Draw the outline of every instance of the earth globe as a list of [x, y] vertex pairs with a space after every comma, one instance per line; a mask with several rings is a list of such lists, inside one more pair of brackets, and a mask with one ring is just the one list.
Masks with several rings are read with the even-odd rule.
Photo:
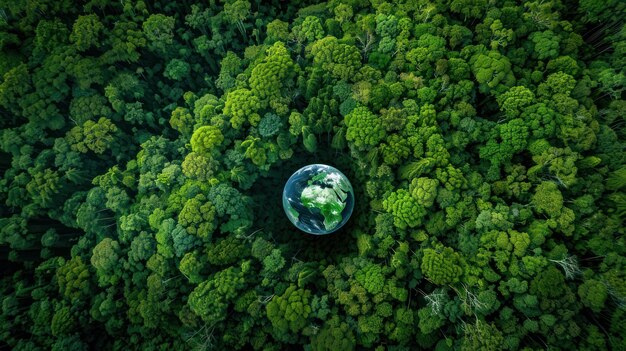
[[345, 225], [353, 211], [354, 203], [354, 194], [352, 186], [347, 177], [336, 168], [322, 164], [312, 164], [299, 169], [289, 178], [283, 190], [282, 199], [284, 211], [291, 222], [299, 229], [309, 234], [322, 235], [333, 233]]

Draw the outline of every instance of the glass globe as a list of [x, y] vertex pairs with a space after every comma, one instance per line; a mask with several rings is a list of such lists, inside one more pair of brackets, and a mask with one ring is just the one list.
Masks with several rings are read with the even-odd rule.
[[309, 234], [322, 235], [329, 234], [338, 230], [347, 222], [353, 210], [354, 204], [354, 194], [352, 186], [346, 176], [336, 168], [322, 164], [312, 164], [299, 169], [289, 178], [284, 188], [282, 200], [284, 211], [291, 222], [299, 229]]

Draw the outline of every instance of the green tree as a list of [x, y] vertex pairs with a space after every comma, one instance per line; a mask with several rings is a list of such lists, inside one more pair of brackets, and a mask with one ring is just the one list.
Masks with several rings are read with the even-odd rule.
[[465, 20], [469, 18], [481, 18], [484, 12], [487, 7], [487, 0], [454, 0], [450, 5], [450, 10], [455, 13], [462, 14]]
[[216, 172], [218, 170], [219, 164], [213, 157], [208, 157], [200, 153], [190, 152], [185, 158], [182, 164], [182, 171], [185, 176], [192, 179], [196, 179], [200, 181], [205, 181], [210, 179]]
[[516, 86], [509, 89], [506, 93], [499, 95], [497, 99], [501, 109], [506, 113], [507, 117], [514, 118], [520, 115], [525, 109], [529, 105], [533, 102], [535, 97], [533, 93], [527, 88], [523, 86]]
[[117, 21], [114, 25], [106, 42], [110, 45], [111, 49], [104, 54], [102, 58], [103, 62], [112, 64], [118, 62], [137, 62], [140, 57], [138, 50], [146, 46], [147, 42], [146, 37], [136, 22], [130, 21]]
[[437, 188], [439, 184], [438, 180], [424, 177], [414, 178], [411, 182], [409, 189], [412, 195], [418, 202], [422, 206], [426, 208], [430, 207], [433, 205], [437, 195]]
[[205, 267], [207, 263], [206, 258], [201, 255], [198, 251], [192, 251], [190, 252], [186, 252], [182, 257], [180, 261], [179, 268], [180, 272], [188, 279], [190, 283], [199, 284], [205, 281], [206, 277], [203, 273], [203, 271], [206, 271]]
[[191, 145], [193, 152], [200, 154], [209, 154], [219, 146], [221, 145], [225, 138], [219, 128], [209, 125], [211, 126], [203, 126], [195, 130], [191, 138]]
[[76, 256], [69, 260], [56, 271], [56, 277], [60, 293], [71, 302], [80, 302], [89, 292], [90, 287], [89, 280], [90, 275], [89, 271], [89, 267], [85, 264], [80, 256]]
[[493, 91], [497, 93], [506, 91], [508, 87], [512, 86], [516, 81], [511, 69], [511, 64], [508, 58], [495, 51], [488, 51], [490, 52], [477, 54], [470, 59], [471, 68], [476, 80], [480, 83], [479, 87], [481, 92], [485, 93]]
[[229, 306], [237, 296], [238, 292], [242, 290], [245, 286], [244, 274], [240, 268], [230, 267], [216, 273], [208, 280], [203, 282], [195, 288], [189, 296], [188, 304], [192, 311], [198, 315], [204, 321], [211, 324], [220, 322], [226, 319]]
[[474, 324], [466, 324], [464, 337], [461, 350], [498, 350], [502, 347], [504, 339], [502, 332], [497, 329], [492, 323], [491, 325], [478, 319]]
[[559, 43], [558, 36], [553, 32], [549, 30], [542, 32], [534, 32], [528, 37], [534, 44], [534, 50], [533, 55], [540, 60], [557, 57], [559, 52]]
[[300, 289], [293, 285], [290, 285], [281, 296], [276, 296], [268, 303], [266, 308], [267, 316], [275, 330], [275, 335], [281, 339], [290, 333], [298, 333], [306, 326], [308, 318], [311, 313], [310, 298], [311, 294], [310, 290]]
[[104, 26], [96, 14], [90, 14], [89, 15], [79, 16], [73, 24], [72, 32], [69, 37], [78, 51], [84, 51], [92, 47], [99, 47], [101, 44], [101, 40], [99, 39], [100, 33], [104, 30]]
[[293, 28], [293, 32], [296, 39], [301, 43], [310, 42], [320, 39], [324, 37], [324, 30], [321, 22], [319, 18], [315, 16], [307, 16], [301, 24]]
[[146, 38], [149, 42], [149, 47], [156, 51], [165, 52], [168, 46], [173, 44], [175, 19], [172, 17], [161, 14], [152, 14], [142, 23], [143, 32]]
[[274, 106], [280, 103], [282, 89], [293, 84], [293, 79], [298, 72], [297, 66], [293, 62], [287, 49], [282, 42], [276, 42], [266, 51], [267, 55], [262, 62], [254, 66], [251, 73], [249, 81], [251, 90], [255, 97], [257, 97], [261, 103], [261, 107]]
[[118, 242], [110, 238], [105, 238], [97, 244], [93, 249], [93, 254], [90, 260], [91, 264], [95, 268], [98, 279], [98, 284], [101, 286], [115, 285], [119, 281], [122, 276], [122, 272], [119, 266], [121, 257], [121, 248]]
[[76, 322], [71, 312], [69, 307], [63, 305], [58, 308], [55, 312], [52, 318], [51, 325], [51, 329], [52, 335], [59, 337], [63, 335], [68, 334], [75, 326]]
[[334, 316], [327, 320], [319, 332], [313, 335], [311, 344], [312, 350], [318, 351], [341, 350], [353, 350], [356, 344], [356, 340], [353, 332], [348, 324], [340, 320], [338, 316]]
[[578, 290], [578, 294], [582, 301], [585, 306], [590, 308], [594, 312], [598, 313], [604, 308], [605, 302], [608, 296], [608, 291], [607, 286], [603, 283], [597, 280], [589, 279], [579, 286]]
[[426, 211], [411, 195], [411, 193], [403, 189], [400, 189], [390, 194], [383, 202], [383, 206], [385, 210], [393, 215], [394, 219], [394, 225], [401, 229], [406, 229], [408, 226], [412, 228], [417, 226], [422, 223], [422, 218], [426, 215]]
[[347, 126], [346, 139], [349, 141], [353, 141], [355, 146], [359, 148], [364, 148], [370, 146], [376, 146], [379, 142], [383, 140], [386, 134], [384, 129], [380, 122], [378, 117], [371, 112], [365, 107], [357, 107], [346, 116], [344, 120]]
[[228, 22], [236, 24], [238, 29], [245, 38], [246, 35], [245, 28], [243, 22], [250, 14], [251, 6], [250, 2], [245, 0], [238, 0], [227, 2], [224, 6], [224, 16]]
[[113, 147], [116, 140], [118, 129], [107, 117], [102, 117], [96, 122], [89, 120], [85, 122], [82, 126], [77, 126], [71, 129], [66, 136], [67, 141], [70, 143], [72, 150], [84, 153], [91, 151], [97, 154], [102, 154]]
[[283, 21], [279, 19], [275, 19], [267, 24], [267, 28], [266, 35], [267, 33], [266, 41], [268, 44], [272, 44], [278, 41], [284, 42], [288, 41], [290, 35], [289, 30], [289, 23]]
[[557, 184], [553, 182], [543, 182], [537, 186], [532, 200], [536, 210], [540, 213], [543, 213], [551, 217], [557, 217], [563, 207], [563, 195], [559, 190]]
[[426, 277], [435, 284], [442, 285], [452, 284], [453, 283], [458, 282], [460, 277], [463, 272], [460, 255], [451, 248], [442, 246], [434, 249], [425, 249], [421, 265], [421, 269]]
[[224, 239], [219, 240], [205, 251], [207, 251], [208, 262], [213, 265], [230, 265], [236, 263], [243, 257], [250, 252], [243, 240], [237, 238], [233, 236], [229, 236]]
[[208, 201], [204, 194], [199, 194], [194, 197], [186, 201], [178, 217], [179, 223], [185, 228], [187, 232], [196, 236], [204, 240], [210, 240], [212, 236], [213, 232], [216, 228], [216, 223], [215, 219], [216, 215], [216, 207], [209, 201]]
[[342, 80], [351, 80], [354, 76], [356, 72], [361, 65], [361, 56], [357, 48], [353, 46], [339, 43], [338, 39], [332, 36], [328, 36], [318, 40], [312, 44], [310, 53], [313, 58], [313, 64], [320, 67], [334, 78]]
[[224, 109], [224, 114], [230, 118], [230, 123], [234, 129], [240, 129], [247, 122], [251, 125], [256, 126], [261, 119], [257, 112], [261, 107], [261, 103], [258, 97], [249, 90], [245, 89], [237, 89], [228, 93]]
[[181, 81], [189, 77], [191, 70], [190, 65], [186, 62], [182, 60], [178, 59], [171, 59], [165, 68], [164, 75], [167, 78], [178, 81]]

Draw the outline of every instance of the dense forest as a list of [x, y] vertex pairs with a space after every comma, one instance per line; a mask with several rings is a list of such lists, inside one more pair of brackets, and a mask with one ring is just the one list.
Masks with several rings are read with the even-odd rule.
[[[626, 2], [619, 0], [332, 0], [328, 1], [190, 0], [0, 0], [0, 349], [23, 350], [422, 350], [626, 350], [626, 97]], [[355, 206], [348, 224], [329, 236], [304, 234], [290, 223], [281, 206], [282, 187], [294, 170], [311, 163], [329, 164], [344, 172], [354, 187]]]

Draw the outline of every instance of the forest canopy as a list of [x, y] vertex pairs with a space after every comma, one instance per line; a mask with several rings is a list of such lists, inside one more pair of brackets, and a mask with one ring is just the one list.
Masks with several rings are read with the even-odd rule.
[[[0, 0], [0, 348], [16, 350], [379, 350], [626, 350], [626, 98], [626, 3], [619, 0], [406, 0], [284, 1]], [[355, 190], [355, 207], [350, 221], [336, 233], [316, 238], [293, 227], [281, 209], [281, 189], [293, 171], [312, 162], [332, 165], [347, 175]]]

